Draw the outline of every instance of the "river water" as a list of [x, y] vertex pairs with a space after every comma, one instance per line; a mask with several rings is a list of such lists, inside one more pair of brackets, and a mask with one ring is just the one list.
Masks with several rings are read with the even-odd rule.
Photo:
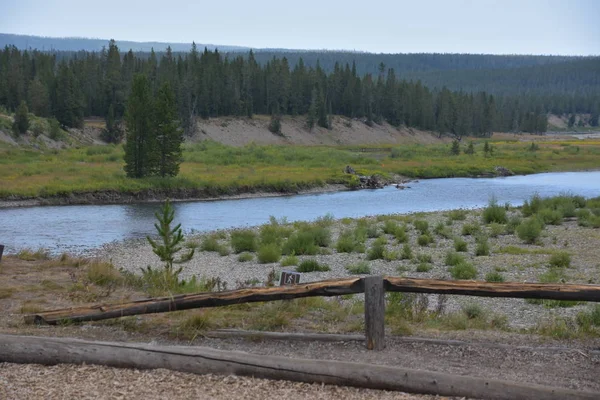
[[[381, 214], [402, 213], [484, 207], [493, 195], [501, 204], [508, 202], [513, 205], [519, 205], [536, 193], [544, 197], [567, 193], [593, 197], [600, 196], [600, 171], [581, 172], [550, 173], [498, 178], [455, 178], [423, 180], [409, 183], [410, 189], [399, 190], [392, 186], [377, 190], [348, 191], [332, 193], [278, 197], [211, 201], [178, 202], [174, 204], [177, 222], [181, 222], [184, 231], [207, 231], [227, 228], [259, 225], [268, 221], [270, 216], [285, 218], [289, 221], [315, 219], [330, 213], [336, 218], [365, 216]], [[23, 248], [45, 248], [54, 253], [66, 251], [78, 253], [92, 250], [110, 242], [144, 237], [155, 233], [154, 214], [159, 207], [159, 203], [143, 204], [111, 205], [54, 206], [0, 209], [0, 243], [6, 246], [5, 252], [13, 253]]]

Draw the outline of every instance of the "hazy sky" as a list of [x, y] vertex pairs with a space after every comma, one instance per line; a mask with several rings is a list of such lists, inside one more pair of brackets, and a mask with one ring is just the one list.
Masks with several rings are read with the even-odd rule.
[[2, 11], [0, 15], [0, 32], [50, 36], [76, 36], [141, 41], [180, 42], [246, 46], [260, 48], [333, 49], [360, 50], [374, 52], [445, 52], [513, 54], [558, 54], [579, 55], [600, 54], [600, 0], [410, 0], [355, 1], [351, 0], [213, 0], [209, 1], [155, 0], [134, 1], [120, 0], [87, 1], [83, 0], [0, 0]]

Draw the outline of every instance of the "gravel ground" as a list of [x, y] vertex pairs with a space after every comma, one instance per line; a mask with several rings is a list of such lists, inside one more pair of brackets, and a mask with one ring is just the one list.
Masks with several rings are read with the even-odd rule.
[[[506, 281], [525, 282], [538, 282], [541, 274], [547, 271], [547, 265], [551, 251], [566, 251], [572, 254], [572, 268], [567, 269], [568, 283], [600, 283], [600, 233], [596, 229], [577, 227], [577, 222], [572, 220], [558, 226], [547, 226], [543, 232], [541, 245], [525, 245], [514, 235], [503, 235], [489, 239], [491, 256], [475, 257], [475, 237], [461, 235], [462, 226], [466, 223], [481, 223], [481, 210], [472, 210], [465, 221], [455, 221], [450, 228], [453, 234], [463, 238], [468, 244], [469, 253], [461, 253], [478, 268], [478, 280], [483, 280], [488, 272], [500, 269]], [[260, 264], [255, 260], [239, 263], [237, 254], [222, 256], [215, 252], [197, 251], [193, 259], [184, 265], [183, 277], [197, 276], [217, 277], [226, 282], [229, 289], [248, 285], [248, 281], [265, 282], [270, 271], [292, 270], [296, 267], [282, 267], [279, 263]], [[566, 308], [549, 308], [536, 304], [530, 304], [521, 299], [484, 298], [461, 296], [449, 296], [446, 305], [446, 311], [456, 311], [471, 303], [477, 303], [490, 312], [507, 317], [509, 326], [516, 329], [531, 328], [544, 321], [556, 317], [571, 317], [588, 307], [584, 304]], [[427, 254], [433, 258], [432, 269], [428, 272], [416, 272], [416, 262], [409, 260], [398, 260], [392, 261], [376, 260], [368, 261], [372, 274], [423, 278], [452, 279], [444, 262], [446, 253], [453, 249], [454, 241], [434, 234], [435, 244], [423, 248], [417, 244], [418, 233], [410, 221], [406, 225], [410, 238], [409, 242], [414, 255]], [[356, 222], [336, 221], [331, 227], [333, 241], [329, 254], [298, 257], [301, 259], [314, 258], [330, 267], [330, 271], [324, 272], [302, 273], [301, 282], [306, 282], [350, 276], [345, 266], [366, 260], [365, 253], [337, 253], [334, 248], [341, 230], [353, 228]], [[102, 258], [111, 260], [116, 266], [137, 273], [144, 267], [157, 264], [157, 258], [145, 240], [110, 243], [96, 254]], [[439, 212], [405, 217], [409, 219], [426, 219], [432, 231], [437, 223], [447, 221], [447, 213]], [[505, 246], [516, 246], [536, 254], [505, 254], [497, 252]], [[402, 244], [395, 244], [391, 235], [387, 235], [389, 242], [387, 246], [388, 250], [401, 252]], [[434, 307], [438, 300], [437, 294], [428, 296], [430, 307]], [[200, 241], [202, 236], [189, 236], [188, 241]], [[375, 239], [368, 239], [367, 250]], [[378, 227], [383, 227], [383, 222], [377, 222]]]
[[29, 364], [18, 364], [0, 363], [0, 399], [8, 400], [63, 399], [92, 399], [96, 400], [109, 399], [145, 400], [212, 399], [216, 400], [243, 399], [332, 399], [374, 399], [421, 400], [444, 399], [436, 396], [412, 395], [402, 393], [360, 389], [325, 385], [278, 381], [232, 376], [197, 375], [160, 369], [156, 370], [119, 369], [92, 365], [69, 365], [45, 366]]

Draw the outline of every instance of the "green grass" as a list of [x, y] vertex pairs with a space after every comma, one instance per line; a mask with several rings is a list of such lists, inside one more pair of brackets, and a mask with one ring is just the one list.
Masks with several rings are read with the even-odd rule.
[[312, 259], [308, 259], [301, 262], [297, 269], [298, 272], [308, 273], [309, 272], [321, 272], [328, 271], [330, 270], [329, 266], [322, 264], [318, 263], [316, 260]]
[[363, 261], [356, 264], [347, 265], [346, 270], [351, 274], [359, 275], [362, 274], [370, 274], [371, 270], [369, 266], [369, 262]]
[[251, 253], [241, 253], [238, 257], [238, 261], [241, 262], [248, 262], [253, 260], [254, 259], [254, 255]]
[[257, 258], [258, 262], [262, 264], [269, 263], [273, 263], [278, 262], [281, 258], [281, 248], [277, 244], [273, 243], [269, 243], [263, 244], [259, 247], [257, 254]]
[[495, 151], [493, 157], [485, 157], [481, 151], [471, 155], [448, 156], [446, 144], [422, 145], [408, 144], [401, 147], [402, 157], [386, 158], [383, 162], [375, 156], [355, 152], [353, 147], [303, 146], [261, 146], [253, 144], [241, 147], [228, 146], [209, 141], [193, 144], [185, 144], [180, 175], [174, 178], [129, 179], [123, 172], [123, 146], [107, 146], [100, 149], [77, 148], [41, 151], [6, 147], [0, 148], [0, 198], [11, 196], [24, 197], [46, 197], [102, 191], [112, 191], [131, 194], [152, 190], [168, 195], [185, 193], [191, 197], [225, 195], [258, 190], [292, 193], [302, 189], [321, 186], [327, 183], [350, 183], [351, 176], [341, 172], [346, 165], [352, 165], [361, 174], [379, 173], [383, 175], [396, 174], [419, 178], [474, 176], [490, 172], [497, 165], [503, 165], [518, 174], [524, 174], [548, 171], [597, 168], [600, 151], [600, 141], [577, 142], [581, 150], [577, 154], [564, 149], [556, 153], [556, 147], [560, 142], [540, 143], [534, 158], [520, 143], [506, 142], [494, 142]]
[[460, 280], [471, 280], [476, 278], [478, 273], [476, 267], [469, 263], [462, 261], [464, 262], [460, 262], [449, 268], [449, 271], [453, 279]]
[[467, 242], [462, 239], [463, 238], [457, 237], [454, 240], [454, 247], [456, 252], [467, 252], [468, 250], [467, 246]]
[[255, 232], [251, 230], [236, 230], [231, 233], [231, 245], [235, 253], [248, 252], [255, 252], [257, 249], [257, 236]]

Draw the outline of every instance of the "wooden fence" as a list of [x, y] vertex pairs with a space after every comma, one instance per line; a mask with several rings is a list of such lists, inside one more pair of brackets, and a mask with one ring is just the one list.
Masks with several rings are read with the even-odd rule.
[[94, 321], [134, 315], [175, 311], [198, 308], [216, 307], [251, 302], [261, 302], [320, 296], [335, 296], [361, 293], [365, 293], [365, 330], [367, 349], [380, 350], [385, 347], [384, 334], [385, 292], [404, 292], [463, 295], [492, 297], [528, 298], [600, 302], [600, 286], [594, 285], [524, 283], [496, 283], [472, 281], [452, 281], [429, 279], [419, 279], [396, 277], [368, 276], [320, 281], [289, 286], [250, 288], [227, 291], [180, 295], [119, 303], [95, 305], [48, 311], [26, 316], [25, 321], [29, 323], [46, 324], [55, 324], [66, 322]]

